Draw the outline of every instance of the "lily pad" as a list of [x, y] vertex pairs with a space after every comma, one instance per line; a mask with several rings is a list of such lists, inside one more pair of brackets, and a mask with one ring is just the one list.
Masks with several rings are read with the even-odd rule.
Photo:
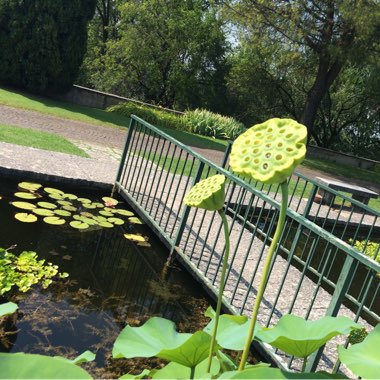
[[380, 341], [380, 323], [366, 337], [363, 342], [353, 345], [347, 349], [342, 346], [338, 347], [339, 358], [343, 364], [344, 364], [357, 376], [367, 379], [374, 379], [379, 378], [380, 370], [380, 357], [379, 353]]
[[102, 227], [108, 228], [112, 228], [115, 226], [111, 223], [106, 221], [100, 221], [102, 222], [98, 222], [98, 225]]
[[60, 210], [54, 210], [54, 212], [56, 215], [63, 216], [67, 216], [67, 217], [72, 215], [71, 212], [67, 211], [68, 210], [64, 210], [58, 209]]
[[118, 213], [120, 215], [130, 217], [128, 216], [133, 216], [134, 214], [134, 213], [128, 210], [120, 209], [114, 209], [113, 211], [114, 213]]
[[40, 202], [36, 203], [42, 208], [50, 209], [54, 209], [57, 208], [57, 205], [54, 204], [49, 202]]
[[10, 314], [13, 314], [18, 308], [17, 304], [16, 304], [12, 302], [7, 302], [3, 304], [0, 304], [0, 317]]
[[29, 210], [31, 210], [37, 207], [33, 204], [28, 202], [15, 201], [10, 203], [15, 207], [22, 209]]
[[76, 200], [78, 197], [74, 194], [67, 193], [63, 194], [63, 197], [67, 199], [74, 200]]
[[91, 200], [87, 198], [77, 198], [77, 202], [78, 201], [82, 203], [91, 203]]
[[63, 195], [65, 193], [62, 190], [54, 188], [49, 187], [45, 187], [44, 190], [46, 192], [50, 194], [59, 194]]
[[143, 224], [145, 223], [138, 218], [136, 217], [131, 217], [127, 219], [129, 220], [129, 222], [133, 224]]
[[59, 200], [57, 203], [63, 206], [72, 206], [72, 202], [64, 200]]
[[93, 214], [88, 212], [82, 211], [84, 212], [80, 212], [80, 215], [85, 217], [92, 218], [93, 216]]
[[55, 212], [53, 210], [38, 208], [32, 210], [33, 212], [34, 213], [41, 216], [53, 216]]
[[108, 222], [113, 223], [115, 225], [120, 225], [124, 224], [124, 220], [120, 219], [121, 218], [112, 217], [110, 218], [108, 218]]
[[15, 213], [15, 218], [20, 221], [26, 223], [31, 223], [36, 222], [38, 218], [35, 215], [26, 213], [17, 213], [16, 215]]
[[102, 200], [104, 201], [105, 205], [106, 206], [110, 207], [115, 206], [119, 203], [118, 200], [115, 199], [110, 197], [103, 197]]
[[124, 237], [129, 240], [136, 242], [145, 242], [145, 238], [143, 236], [135, 234], [130, 234], [126, 233], [125, 235], [124, 233]]
[[102, 216], [95, 216], [92, 218], [98, 222], [106, 222], [107, 220], [108, 219]]
[[55, 225], [60, 225], [65, 224], [66, 221], [64, 219], [54, 216], [48, 216], [50, 217], [45, 217], [43, 220], [45, 223]]
[[63, 196], [61, 194], [57, 193], [52, 193], [48, 195], [49, 197], [50, 198], [56, 200], [62, 200], [63, 198]]
[[97, 202], [93, 202], [92, 204], [96, 206], [98, 208], [104, 208], [105, 207], [103, 203]]
[[38, 197], [35, 194], [27, 192], [16, 192], [14, 195], [19, 198], [26, 199], [35, 199]]
[[292, 315], [284, 315], [278, 322], [276, 326], [271, 328], [261, 327], [257, 332], [256, 337], [263, 342], [268, 343], [277, 348], [291, 355], [303, 358], [306, 358], [333, 337], [340, 334], [348, 334], [353, 329], [361, 326], [346, 317], [324, 317], [315, 321], [311, 321]]
[[113, 213], [108, 211], [102, 210], [98, 212], [100, 213], [98, 214], [105, 216], [109, 216], [109, 217], [113, 216]]
[[82, 207], [89, 209], [95, 209], [96, 207], [97, 206], [92, 203], [84, 203], [83, 202]]
[[71, 221], [70, 224], [70, 226], [76, 229], [85, 229], [89, 228], [89, 225], [88, 224], [81, 221]]
[[143, 247], [151, 247], [151, 244], [145, 241], [146, 242], [138, 242], [137, 245]]
[[67, 211], [73, 212], [77, 211], [77, 208], [73, 206], [68, 205], [64, 205], [62, 208]]
[[42, 187], [42, 185], [37, 183], [26, 182], [22, 182], [18, 184], [18, 187], [21, 189], [28, 190], [26, 191], [34, 192], [38, 190], [38, 189]]

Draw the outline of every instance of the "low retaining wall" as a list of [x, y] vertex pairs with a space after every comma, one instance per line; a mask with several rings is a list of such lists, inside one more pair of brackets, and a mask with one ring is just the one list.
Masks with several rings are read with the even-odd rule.
[[309, 145], [307, 148], [307, 157], [320, 159], [324, 159], [330, 161], [342, 164], [349, 166], [356, 167], [369, 170], [380, 170], [380, 162], [378, 161], [367, 159], [346, 154], [319, 147]]

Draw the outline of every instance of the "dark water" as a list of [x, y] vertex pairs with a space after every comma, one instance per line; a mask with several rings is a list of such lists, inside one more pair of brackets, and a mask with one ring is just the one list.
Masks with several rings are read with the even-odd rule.
[[[18, 332], [8, 336], [8, 341], [3, 346], [2, 351], [38, 353], [49, 355], [61, 355], [72, 358], [89, 349], [97, 354], [96, 362], [87, 366], [95, 377], [116, 377], [129, 371], [131, 365], [125, 361], [111, 359], [112, 344], [120, 331], [127, 324], [140, 325], [152, 316], [160, 316], [174, 320], [183, 330], [194, 331], [203, 320], [201, 316], [207, 304], [200, 288], [188, 274], [180, 268], [169, 269], [164, 281], [161, 276], [167, 255], [160, 243], [152, 235], [146, 226], [126, 224], [113, 228], [107, 228], [81, 232], [66, 225], [54, 226], [39, 221], [35, 223], [23, 223], [16, 220], [14, 214], [21, 211], [8, 203], [15, 200], [13, 193], [17, 191], [17, 183], [0, 183], [0, 247], [6, 248], [18, 244], [11, 252], [19, 253], [26, 249], [38, 252], [39, 257], [58, 265], [60, 272], [69, 272], [69, 278], [59, 280], [51, 285], [45, 290], [37, 286], [25, 294], [17, 292], [5, 293], [6, 298], [18, 303], [19, 307], [18, 319], [14, 328]], [[140, 234], [147, 237], [150, 247], [142, 247], [124, 238], [126, 232]], [[90, 195], [71, 188], [70, 192], [93, 200], [107, 194]]]

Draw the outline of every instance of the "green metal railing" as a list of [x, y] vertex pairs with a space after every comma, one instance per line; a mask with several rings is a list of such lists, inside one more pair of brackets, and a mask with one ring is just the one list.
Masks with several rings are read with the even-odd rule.
[[[211, 293], [215, 294], [219, 284], [221, 261], [225, 246], [221, 221], [217, 213], [187, 207], [183, 205], [184, 194], [200, 179], [219, 172], [227, 177], [225, 206], [231, 230], [231, 251], [226, 286], [224, 294], [224, 306], [234, 313], [249, 314], [252, 309], [261, 270], [274, 231], [279, 209], [278, 187], [246, 182], [233, 174], [225, 167], [218, 166], [148, 123], [133, 115], [114, 188], [120, 192], [167, 246]], [[289, 181], [290, 195], [286, 223], [271, 270], [258, 320], [263, 325], [273, 325], [283, 314], [292, 313], [308, 319], [316, 319], [325, 315], [345, 315], [363, 324], [369, 329], [380, 321], [380, 265], [352, 247], [354, 240], [378, 240], [380, 225], [378, 212], [333, 190], [327, 189], [336, 195], [334, 204], [323, 204], [315, 199], [318, 190], [326, 187], [296, 173]], [[318, 352], [309, 363], [309, 369], [331, 368], [337, 359], [334, 355], [336, 342], [331, 342]], [[290, 368], [298, 368], [300, 362], [277, 351], [276, 358], [280, 358]], [[222, 164], [226, 166], [228, 150]]]

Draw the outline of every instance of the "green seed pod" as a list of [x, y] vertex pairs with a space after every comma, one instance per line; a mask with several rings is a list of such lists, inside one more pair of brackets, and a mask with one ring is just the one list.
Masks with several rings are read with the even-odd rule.
[[291, 119], [285, 119], [273, 118], [261, 124], [255, 125], [239, 136], [233, 143], [230, 158], [230, 166], [234, 172], [241, 175], [267, 184], [280, 183], [284, 182], [292, 173], [297, 165], [304, 159], [306, 152], [306, 148], [307, 130], [305, 126]]
[[184, 203], [189, 206], [194, 207], [200, 208], [208, 210], [213, 211], [219, 210], [223, 208], [225, 195], [224, 193], [225, 177], [224, 175], [214, 175], [197, 183], [184, 197]]

